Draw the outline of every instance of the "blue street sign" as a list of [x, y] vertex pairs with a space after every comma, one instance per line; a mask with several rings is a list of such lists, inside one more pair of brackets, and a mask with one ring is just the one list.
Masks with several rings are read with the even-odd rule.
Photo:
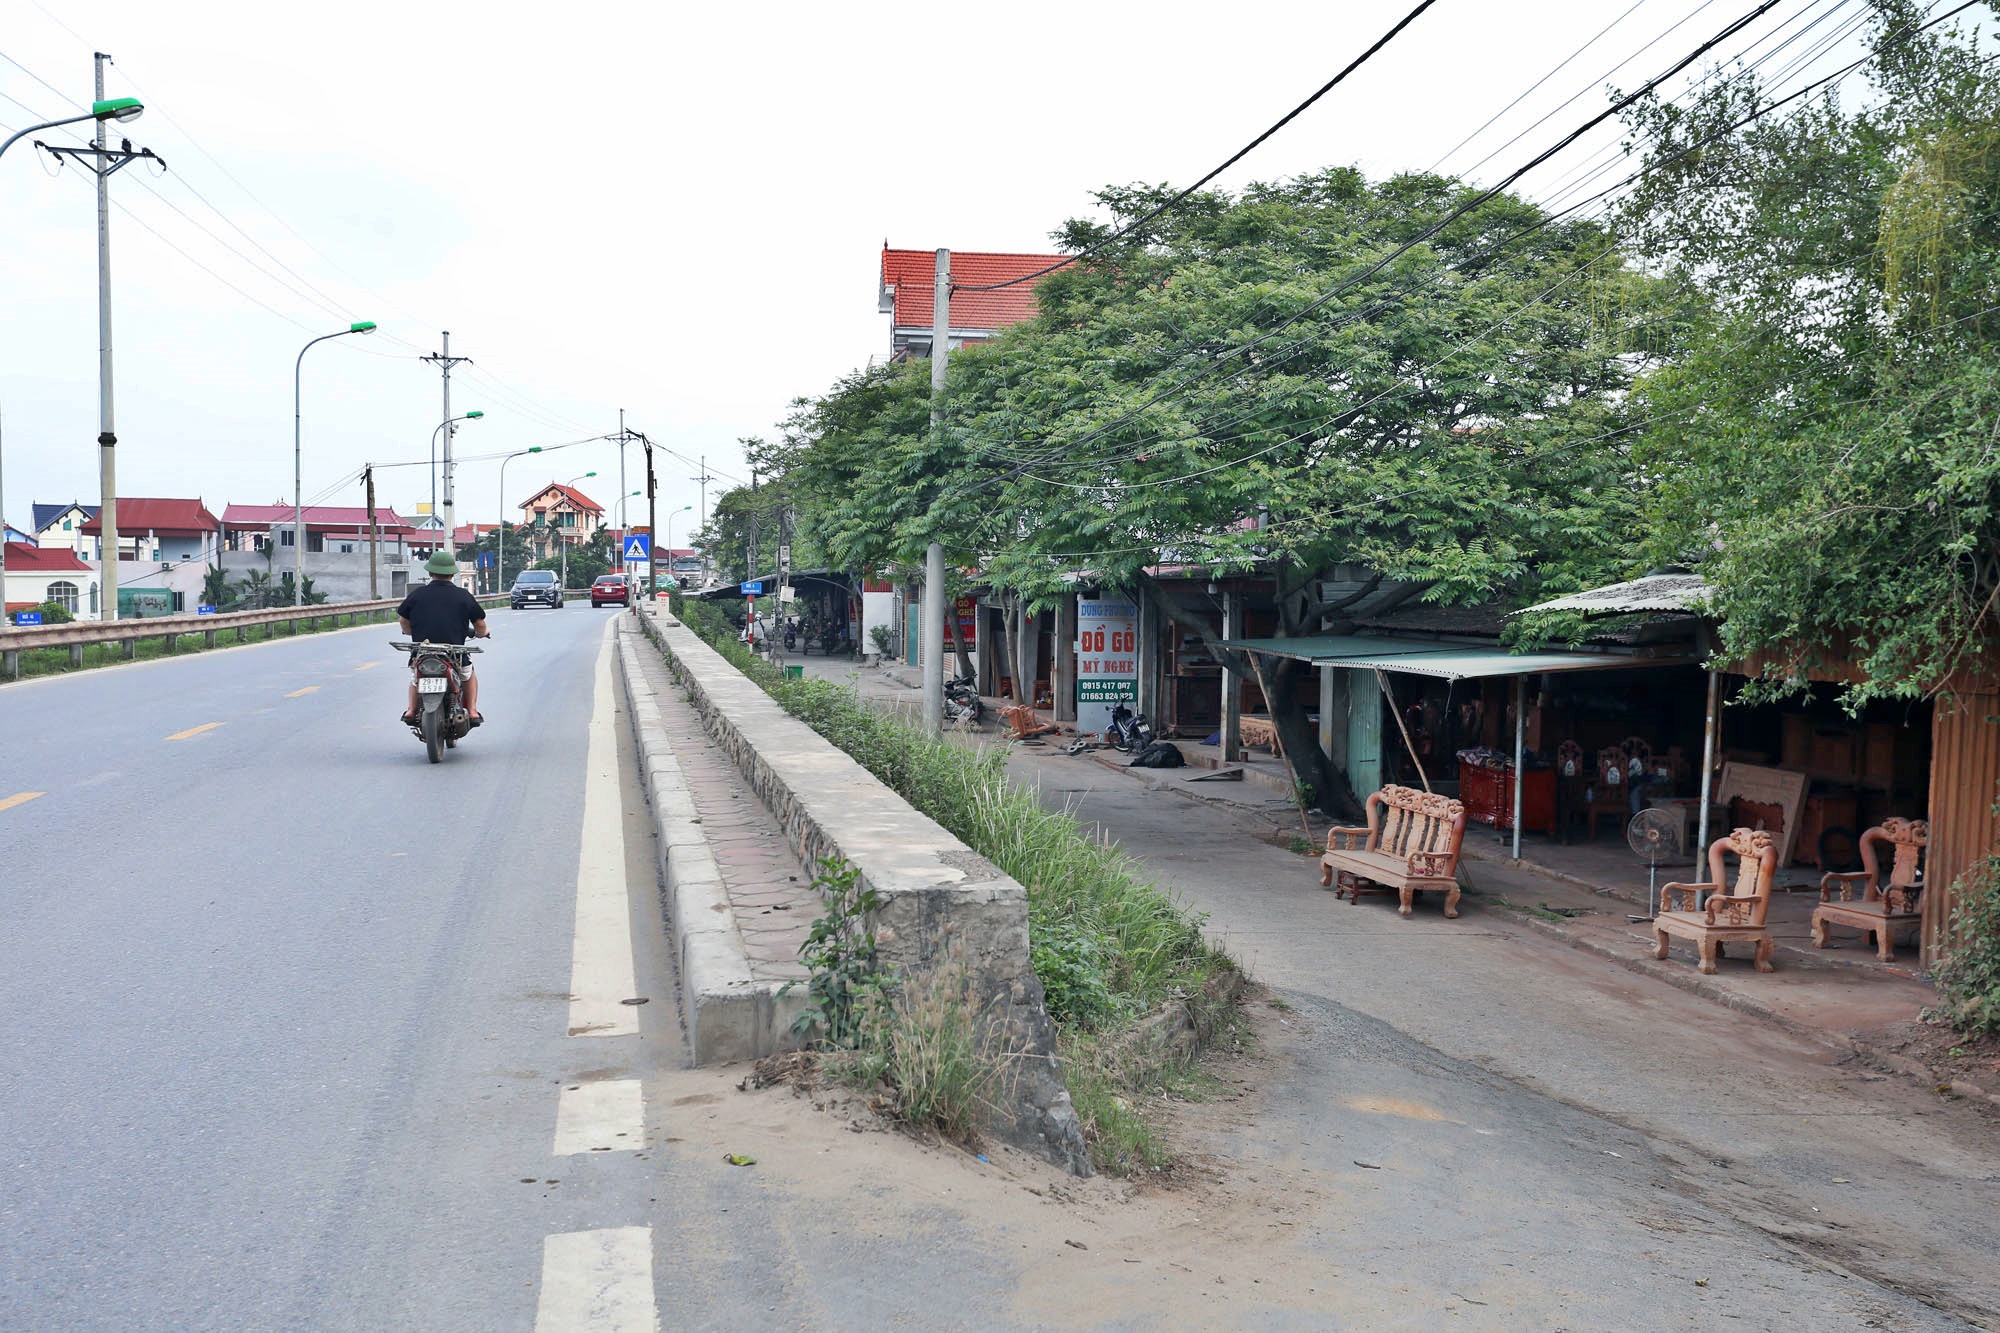
[[650, 534], [636, 533], [628, 536], [623, 547], [623, 558], [625, 562], [644, 562], [650, 559]]
[[43, 617], [41, 611], [22, 611], [15, 614], [15, 624], [23, 626], [31, 626], [42, 625]]
[[478, 553], [477, 564], [479, 568], [492, 568], [495, 564], [495, 553], [490, 551]]
[[216, 608], [212, 605], [198, 605], [197, 610], [197, 615], [211, 615], [216, 614]]
[[741, 592], [747, 596], [760, 595], [763, 591], [763, 585], [761, 581], [751, 581], [740, 584]]

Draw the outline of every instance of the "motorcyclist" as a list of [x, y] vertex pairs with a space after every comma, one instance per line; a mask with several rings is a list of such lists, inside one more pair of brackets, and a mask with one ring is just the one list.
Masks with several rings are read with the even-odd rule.
[[[414, 642], [464, 645], [468, 636], [480, 638], [490, 637], [485, 610], [474, 596], [455, 582], [459, 563], [449, 551], [438, 550], [426, 561], [425, 568], [431, 577], [428, 583], [410, 591], [396, 610], [401, 631]], [[462, 700], [472, 727], [481, 726], [483, 719], [477, 708], [478, 683], [469, 657], [463, 665]], [[413, 725], [418, 719], [418, 696], [414, 678], [409, 689], [407, 708], [400, 721]]]

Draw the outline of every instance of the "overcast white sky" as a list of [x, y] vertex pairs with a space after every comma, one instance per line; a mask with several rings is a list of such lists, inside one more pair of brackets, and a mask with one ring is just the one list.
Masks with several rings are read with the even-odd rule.
[[[1378, 38], [1415, 0], [1234, 4], [923, 6], [846, 3], [528, 5], [0, 0], [0, 127], [59, 117], [90, 100], [93, 49], [112, 53], [107, 95], [142, 95], [149, 112], [120, 131], [168, 159], [164, 177], [134, 164], [113, 181], [113, 259], [120, 494], [252, 503], [290, 501], [293, 361], [307, 339], [362, 318], [383, 330], [316, 346], [304, 368], [304, 479], [309, 502], [364, 465], [422, 461], [441, 412], [438, 371], [414, 359], [451, 330], [453, 352], [475, 360], [454, 375], [453, 411], [486, 410], [459, 435], [462, 456], [551, 444], [616, 429], [618, 415], [732, 483], [745, 475], [737, 438], [769, 431], [788, 402], [887, 352], [887, 321], [875, 307], [879, 247], [1035, 251], [1105, 183], [1188, 183], [1222, 160]], [[1633, 88], [1753, 5], [1746, 0], [1441, 0], [1380, 55], [1221, 181], [1224, 186], [1353, 162], [1373, 176], [1427, 167], [1609, 24], [1611, 30], [1445, 165], [1462, 170], [1570, 97], [1584, 96], [1473, 173], [1493, 181], [1602, 107], [1605, 74], [1653, 40], [1614, 80]], [[98, 499], [95, 209], [88, 177], [72, 167], [53, 177], [25, 139], [0, 160], [0, 379], [6, 516], [25, 525], [29, 503]], [[1788, 0], [1724, 51], [1801, 33], [1773, 70], [1863, 15], [1858, 0]], [[509, 466], [507, 501], [595, 468], [586, 491], [608, 505], [617, 495], [615, 448], [593, 443]], [[460, 466], [459, 519], [498, 517], [498, 462]], [[411, 513], [430, 487], [425, 466], [381, 472], [381, 499]], [[1528, 183], [1541, 198], [1618, 136], [1609, 128]], [[661, 509], [698, 502], [693, 468], [666, 458]], [[1849, 40], [1811, 66], [1824, 73], [1853, 55]], [[358, 482], [323, 501], [359, 504]]]

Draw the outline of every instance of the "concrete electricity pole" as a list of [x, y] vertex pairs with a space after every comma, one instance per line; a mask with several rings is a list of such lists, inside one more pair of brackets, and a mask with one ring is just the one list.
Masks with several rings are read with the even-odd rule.
[[380, 530], [377, 513], [372, 463], [364, 471], [365, 501], [370, 534], [369, 543], [369, 574], [370, 600], [379, 600], [379, 550]]
[[[922, 609], [921, 646], [923, 681], [922, 702], [924, 727], [933, 733], [941, 732], [943, 720], [943, 666], [946, 589], [944, 551], [941, 542], [933, 540], [927, 545]], [[950, 251], [944, 247], [936, 250], [933, 337], [931, 347], [931, 428], [934, 438], [942, 434], [942, 408], [949, 348]]]
[[470, 357], [454, 357], [449, 354], [449, 332], [442, 332], [442, 351], [438, 354], [429, 354], [419, 359], [438, 365], [442, 372], [443, 382], [443, 506], [444, 538], [446, 550], [455, 557], [455, 520], [451, 444], [454, 431], [450, 401], [450, 380], [452, 368], [457, 364], [471, 361]]
[[[713, 479], [707, 472], [704, 453], [700, 457], [700, 475], [693, 478], [700, 484], [700, 508], [698, 512], [697, 531], [704, 529], [706, 521], [706, 484]], [[712, 578], [708, 550], [706, 544], [703, 549], [702, 562], [702, 585], [707, 586]]]
[[[134, 160], [144, 158], [165, 163], [149, 149], [133, 150], [128, 139], [116, 150], [107, 145], [106, 118], [126, 119], [139, 112], [135, 101], [127, 113], [98, 118], [96, 135], [89, 148], [79, 149], [36, 143], [58, 157], [66, 157], [88, 168], [95, 175], [98, 231], [100, 419], [100, 551], [101, 619], [118, 619], [117, 595], [119, 543], [116, 506], [115, 431], [110, 273], [108, 177]], [[96, 107], [104, 107], [104, 66], [112, 60], [106, 53], [94, 53]]]

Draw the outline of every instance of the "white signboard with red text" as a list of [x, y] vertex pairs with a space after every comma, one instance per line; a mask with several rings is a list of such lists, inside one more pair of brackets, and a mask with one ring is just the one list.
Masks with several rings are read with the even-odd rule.
[[1121, 701], [1136, 709], [1138, 696], [1137, 607], [1131, 602], [1079, 599], [1078, 606], [1077, 733], [1101, 732], [1108, 727], [1114, 706]]

